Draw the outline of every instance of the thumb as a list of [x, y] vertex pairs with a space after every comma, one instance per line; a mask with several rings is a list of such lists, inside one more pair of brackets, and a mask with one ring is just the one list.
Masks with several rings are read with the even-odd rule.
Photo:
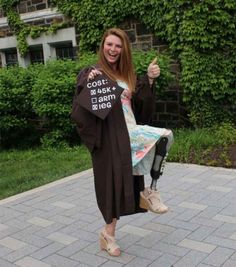
[[151, 63], [151, 65], [155, 65], [157, 62], [157, 57], [155, 57]]

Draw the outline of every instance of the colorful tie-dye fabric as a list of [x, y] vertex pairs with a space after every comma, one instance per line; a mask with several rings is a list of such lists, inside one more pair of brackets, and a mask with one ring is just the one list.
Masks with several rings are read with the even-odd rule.
[[146, 125], [137, 125], [132, 109], [131, 104], [131, 99], [132, 95], [130, 91], [127, 87], [126, 83], [118, 81], [118, 85], [125, 89], [122, 94], [121, 97], [122, 106], [125, 118], [126, 124], [128, 129], [131, 146], [133, 173], [135, 175], [142, 175], [150, 173], [150, 169], [151, 169], [155, 153], [155, 145], [158, 140], [163, 136], [167, 129], [153, 127]]

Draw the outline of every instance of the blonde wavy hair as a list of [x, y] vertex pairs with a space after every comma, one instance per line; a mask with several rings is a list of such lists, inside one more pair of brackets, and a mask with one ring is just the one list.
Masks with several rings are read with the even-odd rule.
[[[102, 70], [111, 80], [115, 81], [119, 79], [127, 83], [130, 90], [133, 92], [135, 91], [136, 81], [136, 77], [133, 64], [132, 61], [132, 57], [130, 44], [129, 39], [126, 33], [122, 30], [118, 28], [111, 28], [106, 31], [103, 36], [101, 41], [99, 50], [98, 54], [99, 60], [98, 62]], [[104, 43], [106, 39], [109, 35], [114, 35], [120, 38], [122, 45], [120, 57], [117, 63], [117, 68], [115, 72], [110, 66], [105, 57], [103, 52], [104, 44]]]

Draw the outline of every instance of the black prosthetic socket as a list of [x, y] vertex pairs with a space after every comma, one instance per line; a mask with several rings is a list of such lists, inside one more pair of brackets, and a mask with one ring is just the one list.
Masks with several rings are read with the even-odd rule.
[[[155, 155], [151, 171], [150, 172], [151, 178], [152, 176], [152, 181], [150, 187], [153, 190], [157, 190], [156, 187], [156, 185], [157, 181], [162, 174], [163, 170], [163, 162], [165, 158], [167, 151], [166, 152], [166, 147], [168, 142], [168, 138], [164, 137], [163, 136], [156, 146]], [[154, 169], [154, 167], [157, 155], [158, 156], [162, 157], [161, 158], [158, 168], [158, 170]]]

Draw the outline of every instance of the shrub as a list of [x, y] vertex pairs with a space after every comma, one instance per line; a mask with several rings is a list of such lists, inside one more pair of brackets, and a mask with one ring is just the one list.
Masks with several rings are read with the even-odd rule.
[[[41, 120], [41, 126], [43, 130], [47, 133], [51, 133], [53, 131], [59, 132], [66, 139], [71, 136], [73, 129], [71, 121], [69, 116], [71, 108], [71, 104], [74, 91], [75, 79], [78, 69], [75, 61], [68, 60], [64, 61], [59, 60], [55, 61], [48, 62], [38, 75], [32, 88], [32, 104], [35, 111]], [[51, 136], [55, 140], [55, 134], [48, 134], [48, 138]]]
[[68, 144], [65, 138], [64, 134], [62, 130], [52, 130], [52, 131], [43, 135], [40, 141], [41, 141], [42, 148], [46, 148], [44, 149], [51, 148], [67, 148], [68, 146]]
[[32, 123], [36, 117], [36, 115], [32, 107], [31, 90], [35, 78], [37, 74], [36, 73], [40, 70], [41, 66], [33, 67], [26, 69], [17, 66], [15, 67], [1, 69], [0, 74], [0, 113], [1, 145], [7, 147], [21, 144], [22, 145], [26, 142], [28, 142], [27, 138], [33, 133], [31, 142], [32, 140], [33, 144], [37, 138], [35, 134], [35, 127], [33, 123]]
[[84, 67], [96, 63], [96, 55], [89, 53], [85, 55], [80, 55], [79, 61], [63, 60], [49, 61], [44, 67], [38, 75], [32, 88], [32, 104], [35, 111], [41, 121], [41, 127], [44, 131], [44, 135], [41, 139], [41, 144], [45, 147], [65, 146], [65, 142], [69, 143], [75, 139], [78, 139], [74, 125], [71, 121], [70, 116], [72, 100], [74, 94], [76, 77], [79, 71]]
[[[20, 144], [19, 139], [23, 136], [30, 147], [36, 139], [39, 143], [39, 137], [43, 147], [58, 147], [67, 145], [76, 142], [77, 144], [79, 139], [75, 129], [75, 124], [71, 121], [70, 116], [72, 101], [75, 89], [76, 76], [81, 69], [89, 65], [94, 65], [97, 61], [97, 55], [92, 53], [80, 54], [78, 61], [64, 60], [51, 61], [44, 65], [34, 65], [26, 69], [16, 67], [0, 70], [0, 76], [1, 80], [0, 85], [0, 119], [2, 146], [6, 146], [7, 140], [11, 140], [11, 145], [16, 146]], [[140, 75], [146, 73], [148, 65], [153, 59], [157, 55], [155, 51], [143, 52], [134, 51], [134, 60], [137, 71]], [[158, 55], [158, 61], [162, 68], [162, 72], [157, 85], [157, 90], [163, 90], [172, 78], [169, 69], [169, 57], [162, 55]]]

